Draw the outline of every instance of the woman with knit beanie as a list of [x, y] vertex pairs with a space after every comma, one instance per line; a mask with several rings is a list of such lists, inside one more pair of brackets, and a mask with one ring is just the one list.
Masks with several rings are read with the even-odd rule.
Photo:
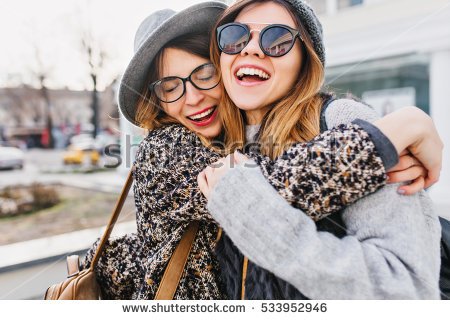
[[[259, 155], [250, 154], [251, 161], [236, 152], [234, 162], [228, 157], [209, 167], [199, 175], [199, 186], [208, 199], [208, 210], [225, 230], [218, 245], [218, 255], [229, 298], [236, 299], [439, 299], [440, 225], [429, 198], [424, 191], [409, 197], [403, 196], [397, 192], [398, 185], [388, 185], [348, 206], [345, 210], [328, 216], [321, 211], [329, 204], [328, 190], [320, 198], [321, 203], [302, 210], [294, 209], [296, 196], [300, 194], [304, 198], [314, 193], [314, 189], [289, 189], [290, 185], [298, 183], [294, 178], [310, 179], [319, 183], [324, 180], [323, 171], [319, 170], [308, 176], [296, 175], [296, 166], [288, 160], [302, 160], [302, 155], [291, 151], [299, 142], [312, 140], [319, 132], [340, 124], [354, 122], [356, 118], [377, 123], [377, 116], [369, 107], [356, 101], [344, 99], [333, 100], [330, 96], [319, 93], [324, 79], [325, 57], [321, 26], [312, 9], [301, 0], [242, 0], [229, 7], [216, 24], [216, 37], [212, 40], [211, 60], [221, 68], [222, 79], [226, 92], [222, 97], [220, 110], [229, 141], [257, 142]], [[266, 156], [276, 162], [283, 158], [285, 163], [277, 169], [284, 172], [285, 186], [269, 184], [266, 178], [281, 175], [260, 168], [260, 156]], [[395, 131], [410, 124], [412, 119], [423, 116], [422, 112], [412, 107], [400, 110], [404, 117], [399, 117]], [[441, 167], [432, 162], [425, 164], [429, 171], [424, 182], [426, 187], [435, 180]], [[357, 124], [366, 129], [375, 142], [383, 133], [368, 128], [368, 123], [357, 119]], [[332, 167], [342, 165], [331, 162], [319, 152], [311, 157], [321, 157]], [[329, 185], [340, 185], [341, 180], [331, 178], [325, 182]], [[385, 146], [379, 148], [382, 154], [391, 153]], [[389, 136], [390, 130], [379, 129]]]

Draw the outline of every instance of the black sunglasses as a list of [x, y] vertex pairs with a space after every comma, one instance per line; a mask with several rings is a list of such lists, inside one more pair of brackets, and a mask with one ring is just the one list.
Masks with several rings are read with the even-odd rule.
[[[264, 54], [271, 57], [280, 57], [288, 53], [293, 47], [297, 37], [303, 41], [299, 31], [282, 24], [272, 24], [265, 27], [260, 31], [259, 38], [259, 45]], [[217, 28], [217, 42], [221, 52], [232, 55], [240, 53], [247, 45], [250, 39], [252, 30], [246, 25], [241, 23], [233, 22], [221, 26]]]
[[186, 93], [186, 82], [189, 81], [197, 90], [209, 90], [219, 85], [220, 77], [213, 63], [205, 63], [194, 69], [188, 77], [184, 78], [173, 76], [163, 78], [154, 82], [149, 85], [149, 90], [154, 93], [159, 100], [166, 103], [171, 103], [180, 99]]

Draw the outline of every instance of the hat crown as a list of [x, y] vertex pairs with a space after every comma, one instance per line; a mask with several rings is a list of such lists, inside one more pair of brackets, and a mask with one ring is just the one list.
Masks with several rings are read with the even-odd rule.
[[318, 18], [311, 6], [307, 2], [303, 0], [284, 0], [291, 4], [296, 10], [295, 14], [299, 17], [305, 27], [311, 38], [313, 45], [314, 49], [322, 63], [325, 67], [325, 59], [326, 61], [325, 52], [325, 48], [323, 40], [323, 31], [321, 23]]
[[137, 51], [145, 41], [149, 37], [167, 20], [171, 17], [176, 13], [174, 10], [168, 9], [164, 9], [155, 12], [148, 16], [139, 26], [135, 36], [134, 43], [134, 52], [136, 53]]

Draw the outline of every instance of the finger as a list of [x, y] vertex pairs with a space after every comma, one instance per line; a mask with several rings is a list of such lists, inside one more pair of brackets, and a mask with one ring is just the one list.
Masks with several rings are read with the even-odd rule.
[[414, 180], [422, 176], [422, 177], [426, 177], [427, 176], [427, 172], [425, 168], [421, 166], [414, 166], [407, 169], [400, 171], [390, 172], [388, 173], [389, 179], [389, 183], [394, 183], [410, 181]]
[[214, 173], [215, 168], [211, 166], [206, 167], [203, 171], [205, 174], [206, 180], [207, 182], [210, 181], [211, 178]]
[[399, 187], [398, 190], [399, 193], [405, 195], [412, 195], [424, 189], [425, 184], [425, 180], [424, 177], [420, 176], [411, 183], [411, 184]]
[[402, 156], [403, 160], [405, 166], [409, 167], [417, 165], [422, 165], [420, 161], [417, 158], [410, 154], [409, 154]]
[[244, 155], [243, 154], [236, 150], [234, 153], [234, 157], [235, 161], [236, 164], [240, 164], [245, 162], [250, 159]]
[[197, 178], [198, 185], [200, 190], [204, 195], [207, 199], [209, 195], [208, 189], [209, 190], [206, 176], [205, 171], [201, 171], [203, 172], [200, 172]]
[[403, 150], [400, 154], [400, 156], [402, 156], [410, 154], [411, 153], [407, 150], [409, 149], [407, 149]]
[[410, 155], [404, 155], [400, 157], [399, 160], [398, 164], [389, 170], [388, 172], [399, 171], [401, 171], [409, 168], [416, 165], [421, 165], [421, 163], [414, 157]]
[[440, 172], [441, 170], [441, 166], [436, 167], [438, 168], [433, 168], [428, 171], [428, 174], [426, 178], [425, 179], [425, 189], [429, 188], [430, 187], [434, 184], [439, 181]]
[[223, 157], [219, 159], [210, 165], [210, 167], [212, 167], [214, 169], [222, 168], [225, 164], [227, 160], [227, 158], [225, 157]]
[[221, 168], [225, 165], [226, 161], [226, 158], [222, 158], [218, 160], [209, 166], [213, 169], [217, 169]]

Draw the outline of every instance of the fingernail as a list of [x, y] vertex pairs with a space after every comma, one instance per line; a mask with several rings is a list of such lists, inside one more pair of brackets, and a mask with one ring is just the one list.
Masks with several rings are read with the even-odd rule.
[[403, 189], [399, 189], [397, 192], [402, 195], [403, 195], [407, 192]]

